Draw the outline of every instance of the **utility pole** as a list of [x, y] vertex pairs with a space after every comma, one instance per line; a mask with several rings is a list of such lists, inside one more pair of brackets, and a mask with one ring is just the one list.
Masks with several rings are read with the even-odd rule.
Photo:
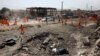
[[[61, 18], [63, 18], [63, 14], [62, 16], [63, 12], [63, 1], [61, 1]], [[63, 23], [62, 19], [61, 22]]]
[[91, 12], [93, 8], [93, 7], [92, 5], [91, 8]]
[[86, 9], [88, 12], [89, 7], [88, 9], [88, 4], [86, 4]]
[[61, 3], [61, 14], [63, 14], [63, 0]]

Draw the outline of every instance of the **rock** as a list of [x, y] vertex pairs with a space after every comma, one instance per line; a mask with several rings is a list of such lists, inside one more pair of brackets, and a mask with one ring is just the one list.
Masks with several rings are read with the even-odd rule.
[[46, 38], [43, 43], [45, 43], [49, 42], [50, 38]]
[[49, 36], [49, 32], [41, 32], [43, 33], [39, 33], [35, 34], [34, 39], [44, 40], [46, 36], [47, 38]]
[[91, 45], [90, 42], [83, 42], [83, 45], [86, 46], [90, 46]]
[[50, 47], [50, 48], [54, 48], [56, 45], [54, 42]]
[[30, 49], [28, 47], [24, 47], [21, 49], [28, 51]]
[[22, 45], [21, 49], [24, 50], [28, 51], [29, 49], [30, 48], [26, 45]]
[[87, 56], [89, 54], [85, 51], [79, 51], [78, 54], [78, 56]]
[[59, 48], [61, 49], [58, 49], [58, 51], [60, 55], [65, 54], [69, 54], [68, 50], [67, 50], [63, 48]]
[[58, 49], [57, 48], [53, 48], [52, 51], [54, 54], [58, 54]]
[[24, 53], [20, 53], [20, 56], [31, 56], [28, 54]]
[[58, 55], [69, 54], [68, 50], [67, 50], [63, 48], [53, 48], [52, 51], [53, 53]]
[[37, 25], [38, 28], [41, 28], [41, 25]]
[[5, 43], [0, 43], [0, 49], [4, 48], [5, 47]]
[[5, 41], [6, 43], [6, 45], [11, 46], [15, 45], [16, 43], [17, 42], [13, 39], [10, 39]]
[[11, 46], [15, 45], [17, 40], [16, 36], [11, 36], [10, 38], [6, 38], [4, 42], [5, 42], [6, 45]]
[[100, 38], [96, 35], [98, 35], [98, 32], [95, 32], [91, 34], [88, 38], [89, 40], [93, 39], [97, 39], [96, 40]]
[[31, 42], [32, 41], [34, 37], [32, 36], [27, 36], [30, 38], [28, 38], [26, 43]]
[[49, 43], [50, 42], [45, 42], [41, 43], [41, 45], [47, 46]]
[[46, 50], [47, 46], [46, 46], [42, 44], [40, 46], [40, 51], [42, 49]]
[[4, 40], [6, 41], [12, 39], [16, 41], [18, 39], [17, 36], [6, 36], [8, 37]]
[[61, 37], [59, 37], [58, 40], [63, 40], [61, 41], [65, 40]]
[[49, 43], [50, 38], [46, 38], [43, 42], [42, 45], [43, 45], [47, 46]]

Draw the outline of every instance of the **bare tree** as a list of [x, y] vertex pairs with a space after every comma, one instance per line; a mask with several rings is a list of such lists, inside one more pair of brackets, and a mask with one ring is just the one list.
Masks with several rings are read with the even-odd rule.
[[1, 15], [2, 13], [5, 17], [9, 17], [10, 15], [10, 9], [5, 7], [3, 7], [0, 12], [1, 12]]

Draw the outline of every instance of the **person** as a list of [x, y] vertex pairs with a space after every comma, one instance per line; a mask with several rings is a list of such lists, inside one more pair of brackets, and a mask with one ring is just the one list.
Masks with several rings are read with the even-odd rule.
[[5, 25], [9, 26], [9, 22], [7, 18], [4, 18], [3, 23]]
[[85, 16], [84, 20], [85, 22], [84, 21], [86, 27], [87, 23], [87, 20], [88, 16]]
[[57, 17], [53, 17], [53, 22], [55, 22], [55, 18]]
[[17, 19], [15, 19], [14, 24], [15, 25], [17, 25]]
[[81, 26], [81, 19], [79, 19], [77, 27], [80, 28]]
[[6, 21], [6, 25], [9, 26], [9, 22], [7, 18]]
[[24, 22], [28, 22], [28, 20], [27, 16], [25, 16], [24, 21]]
[[45, 22], [46, 20], [46, 24], [48, 24], [48, 19], [47, 16]]
[[23, 34], [24, 34], [24, 28], [22, 24], [21, 23], [20, 29], [20, 33]]
[[2, 25], [4, 25], [4, 19], [2, 19], [1, 24]]
[[65, 17], [64, 20], [64, 24], [67, 24], [67, 22], [69, 18], [70, 17]]
[[58, 14], [58, 23], [60, 23], [60, 16]]
[[96, 14], [92, 16], [92, 19], [95, 23], [97, 19], [97, 15]]

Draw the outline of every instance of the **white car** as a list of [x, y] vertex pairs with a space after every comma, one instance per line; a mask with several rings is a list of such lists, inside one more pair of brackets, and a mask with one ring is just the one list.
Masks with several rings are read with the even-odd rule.
[[55, 19], [52, 17], [44, 17], [43, 16], [42, 21], [47, 21], [45, 20], [49, 21], [53, 21]]

